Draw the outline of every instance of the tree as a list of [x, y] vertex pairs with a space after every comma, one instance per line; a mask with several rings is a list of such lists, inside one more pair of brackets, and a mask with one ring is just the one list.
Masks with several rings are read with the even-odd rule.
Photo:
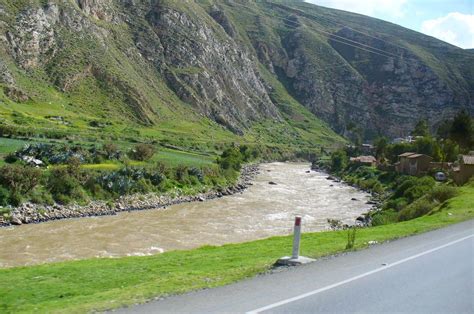
[[374, 143], [376, 158], [379, 159], [386, 157], [387, 154], [388, 140], [386, 137], [377, 137], [379, 138], [375, 139]]
[[467, 150], [473, 147], [474, 129], [473, 122], [471, 117], [464, 109], [455, 116], [452, 122], [451, 127], [449, 131], [449, 136], [451, 140], [457, 142], [461, 149]]
[[429, 127], [427, 121], [423, 119], [421, 120], [419, 120], [415, 126], [415, 127], [412, 133], [413, 136], [421, 136], [425, 137], [430, 135]]
[[346, 152], [342, 150], [338, 150], [338, 151], [332, 153], [331, 156], [331, 170], [336, 172], [342, 170], [347, 167], [348, 159]]
[[452, 123], [452, 121], [450, 120], [445, 120], [440, 123], [436, 132], [437, 137], [440, 139], [448, 139]]
[[454, 141], [447, 139], [446, 140], [440, 141], [442, 160], [444, 162], [453, 162], [457, 160], [459, 153], [459, 147]]
[[424, 154], [428, 155], [434, 158], [434, 160], [438, 161], [442, 160], [442, 156], [440, 147], [439, 145], [433, 138], [429, 137], [422, 137], [424, 138], [420, 138], [415, 141], [415, 150], [417, 153]]

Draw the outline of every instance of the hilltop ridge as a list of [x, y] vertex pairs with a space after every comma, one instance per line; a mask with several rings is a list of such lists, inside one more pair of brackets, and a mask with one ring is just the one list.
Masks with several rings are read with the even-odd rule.
[[368, 139], [380, 134], [392, 136], [404, 135], [420, 118], [427, 118], [433, 125], [463, 109], [474, 112], [474, 53], [460, 49], [435, 39], [386, 22], [360, 15], [316, 6], [298, 1], [290, 1], [198, 0], [194, 1], [108, 0], [1, 0], [0, 5], [0, 87], [0, 122], [11, 130], [34, 130], [38, 133], [58, 132], [123, 136], [209, 141], [235, 140], [243, 136], [244, 140], [304, 145], [328, 144], [344, 141], [336, 133], [345, 136], [356, 131]]

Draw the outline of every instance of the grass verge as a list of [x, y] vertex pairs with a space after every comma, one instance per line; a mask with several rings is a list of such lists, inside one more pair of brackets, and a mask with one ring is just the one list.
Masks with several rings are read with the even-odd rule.
[[[264, 272], [269, 269], [276, 259], [291, 251], [292, 239], [287, 237], [276, 237], [245, 243], [220, 246], [205, 246], [198, 249], [186, 251], [173, 251], [149, 257], [130, 257], [115, 259], [96, 259], [5, 269], [0, 270], [0, 312], [79, 312], [109, 309], [148, 300], [154, 297], [186, 292], [191, 290], [214, 287], [234, 282]], [[368, 241], [385, 241], [424, 232], [474, 218], [474, 184], [460, 188], [460, 194], [439, 206], [431, 214], [409, 221], [358, 230], [355, 242], [354, 249], [366, 248]], [[302, 255], [315, 258], [344, 251], [347, 243], [347, 231], [334, 231], [304, 234], [302, 238]]]

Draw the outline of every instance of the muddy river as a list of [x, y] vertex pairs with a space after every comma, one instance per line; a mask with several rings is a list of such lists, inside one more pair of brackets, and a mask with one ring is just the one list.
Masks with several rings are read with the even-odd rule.
[[[306, 173], [310, 166], [305, 163], [272, 163], [261, 165], [261, 173], [257, 176], [253, 185], [243, 193], [209, 201], [176, 205], [163, 209], [127, 212], [112, 216], [72, 219], [12, 227], [0, 228], [0, 267], [7, 267], [95, 257], [112, 257], [154, 254], [170, 250], [195, 248], [206, 244], [217, 245], [226, 243], [247, 241], [277, 235], [291, 234], [294, 215], [303, 216], [303, 232], [324, 230], [328, 227], [327, 218], [339, 219], [348, 224], [354, 223], [355, 218], [369, 209], [371, 205], [366, 205], [369, 195], [345, 185], [327, 180], [327, 174], [315, 172]], [[268, 184], [275, 181], [276, 185]]]

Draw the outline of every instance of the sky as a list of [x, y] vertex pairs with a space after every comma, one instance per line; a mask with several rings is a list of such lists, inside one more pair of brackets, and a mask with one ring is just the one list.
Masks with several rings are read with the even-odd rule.
[[305, 1], [319, 5], [362, 14], [388, 21], [437, 38], [454, 45], [465, 49], [470, 48], [474, 48], [474, 0], [362, 0], [306, 0]]

